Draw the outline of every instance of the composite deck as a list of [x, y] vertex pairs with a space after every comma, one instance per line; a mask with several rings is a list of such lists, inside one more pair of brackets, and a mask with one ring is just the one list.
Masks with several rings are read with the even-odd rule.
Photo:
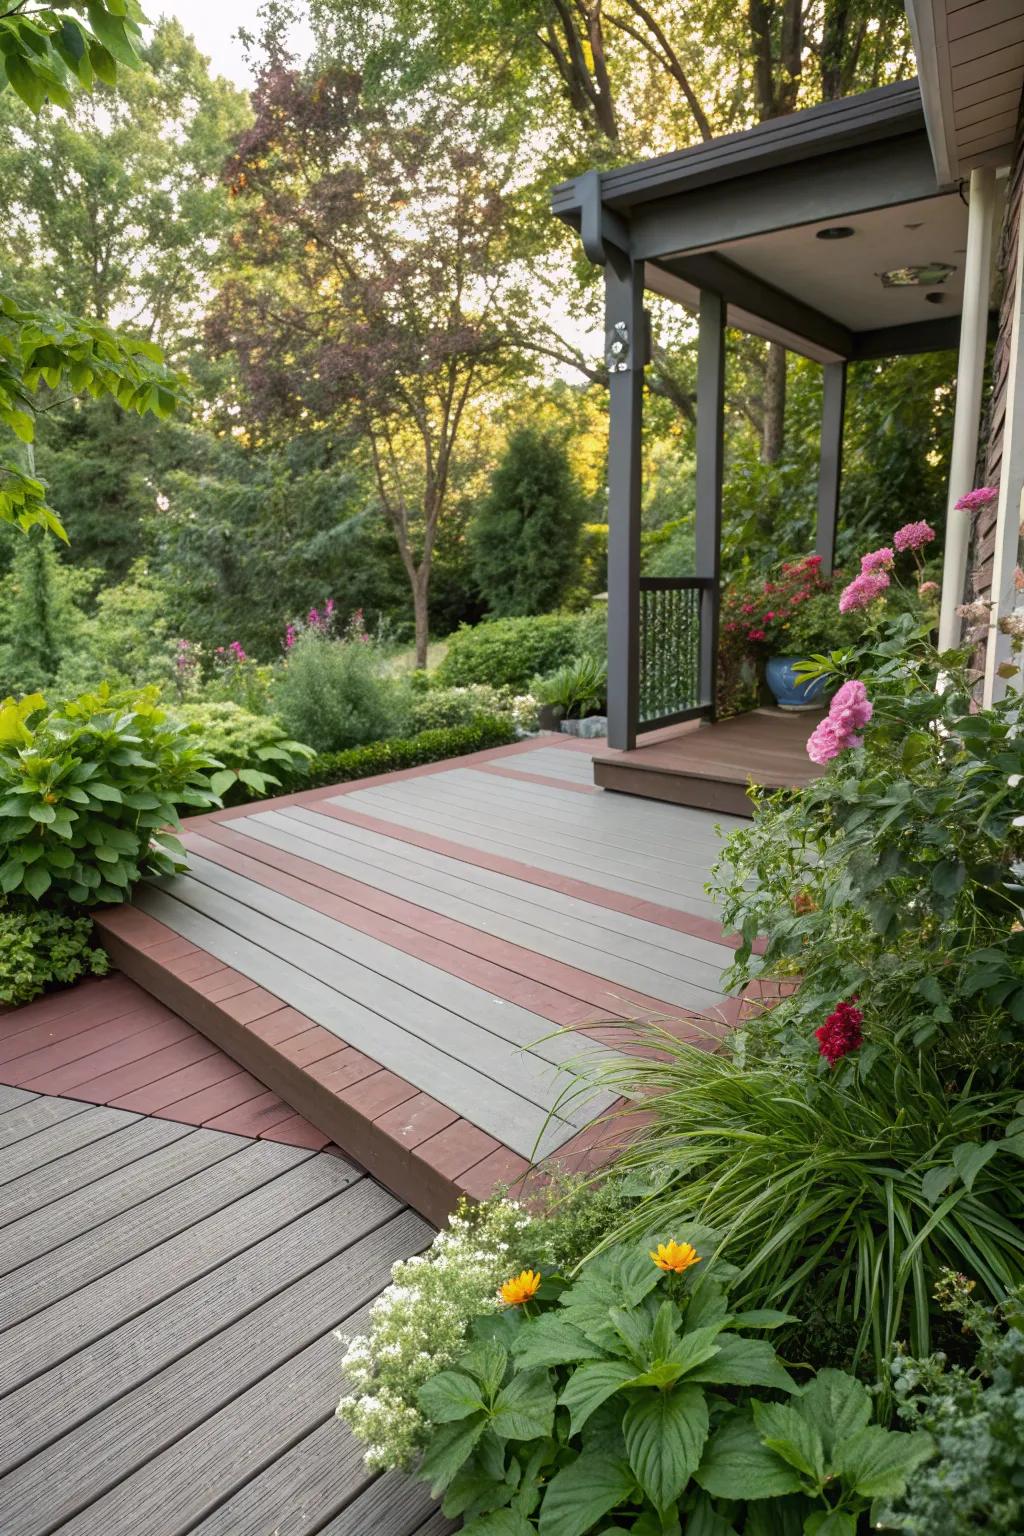
[[422, 1484], [367, 1474], [357, 1444], [332, 1413], [343, 1386], [335, 1328], [361, 1331], [372, 1299], [388, 1282], [391, 1265], [429, 1243], [431, 1227], [356, 1166], [337, 1155], [0, 1086], [0, 1528], [5, 1536], [425, 1536], [445, 1536], [453, 1527], [434, 1510]]
[[731, 954], [704, 886], [721, 841], [713, 814], [605, 794], [594, 786], [591, 745], [546, 737], [456, 761], [195, 818], [187, 824], [188, 875], [142, 886], [131, 905], [99, 914], [100, 932], [120, 965], [417, 1208], [439, 1221], [460, 1192], [478, 1195], [518, 1177], [544, 1156], [587, 1157], [611, 1098], [572, 1092], [624, 1035], [609, 1022], [652, 1017], [695, 1040], [714, 1040], [736, 1019], [737, 1001], [722, 994], [719, 977]]

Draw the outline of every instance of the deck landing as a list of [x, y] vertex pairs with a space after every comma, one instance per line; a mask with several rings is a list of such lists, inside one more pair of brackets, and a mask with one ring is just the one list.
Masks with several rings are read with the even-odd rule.
[[746, 791], [751, 782], [772, 789], [804, 786], [822, 772], [806, 756], [806, 741], [823, 714], [766, 707], [710, 724], [699, 721], [649, 734], [636, 749], [624, 753], [606, 751], [594, 756], [594, 781], [603, 788], [735, 816], [751, 816], [751, 806]]
[[141, 887], [132, 905], [98, 914], [99, 931], [121, 967], [224, 1049], [233, 1059], [431, 1219], [442, 1220], [460, 1193], [479, 1195], [525, 1174], [545, 1154], [569, 1161], [592, 1158], [611, 1099], [566, 1100], [577, 1073], [622, 1041], [608, 1021], [656, 1017], [687, 1038], [713, 1043], [736, 1019], [739, 1004], [722, 993], [719, 977], [731, 954], [704, 886], [720, 842], [714, 816], [605, 795], [592, 784], [592, 750], [554, 736], [462, 759], [196, 818], [187, 823], [188, 876]]

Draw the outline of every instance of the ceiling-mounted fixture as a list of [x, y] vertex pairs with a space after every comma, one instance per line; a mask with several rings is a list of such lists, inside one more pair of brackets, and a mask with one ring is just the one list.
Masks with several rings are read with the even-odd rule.
[[849, 238], [855, 233], [853, 227], [847, 226], [829, 226], [816, 231], [816, 238], [820, 240], [837, 240]]
[[888, 288], [919, 286], [932, 286], [945, 283], [956, 270], [955, 266], [942, 262], [934, 262], [929, 264], [901, 267], [882, 272], [880, 276], [883, 287]]

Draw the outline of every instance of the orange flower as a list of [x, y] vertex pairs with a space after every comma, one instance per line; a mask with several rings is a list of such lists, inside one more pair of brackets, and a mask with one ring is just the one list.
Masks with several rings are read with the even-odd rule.
[[679, 1244], [674, 1239], [665, 1244], [659, 1244], [656, 1251], [650, 1251], [650, 1257], [658, 1268], [666, 1272], [680, 1273], [701, 1261], [701, 1257], [690, 1243]]
[[506, 1305], [520, 1305], [531, 1299], [537, 1292], [541, 1284], [541, 1273], [530, 1270], [524, 1270], [517, 1276], [510, 1278], [499, 1287], [499, 1295]]

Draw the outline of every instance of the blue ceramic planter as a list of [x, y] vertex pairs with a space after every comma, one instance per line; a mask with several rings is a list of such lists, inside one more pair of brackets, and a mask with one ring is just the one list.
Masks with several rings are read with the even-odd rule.
[[772, 657], [767, 660], [765, 672], [766, 681], [781, 709], [803, 709], [814, 708], [825, 685], [825, 678], [819, 678], [807, 683], [797, 682], [793, 671], [803, 658], [797, 657]]

